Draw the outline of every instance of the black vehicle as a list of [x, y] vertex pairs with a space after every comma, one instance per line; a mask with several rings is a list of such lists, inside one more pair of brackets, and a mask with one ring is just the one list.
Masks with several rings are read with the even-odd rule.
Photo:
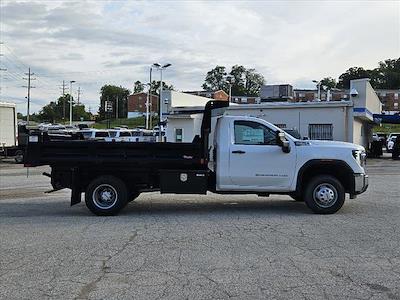
[[[49, 164], [52, 170], [50, 174], [43, 174], [50, 177], [54, 191], [69, 187], [72, 191], [71, 196], [71, 205], [81, 202], [81, 193], [85, 191], [87, 207], [94, 213], [98, 215], [113, 215], [123, 208], [125, 201], [119, 201], [111, 208], [101, 207], [101, 201], [92, 201], [91, 197], [101, 192], [102, 197], [111, 196], [117, 193], [129, 202], [133, 200], [143, 191], [159, 190], [163, 192], [188, 193], [187, 187], [190, 182], [190, 193], [206, 194], [210, 181], [216, 180], [210, 174], [207, 166], [209, 157], [208, 138], [211, 127], [211, 113], [213, 109], [226, 107], [230, 103], [219, 101], [209, 101], [205, 108], [201, 131], [201, 137], [196, 136], [193, 143], [148, 143], [144, 142], [128, 143], [112, 143], [95, 140], [57, 140], [57, 137], [51, 136], [44, 132], [37, 132], [30, 135], [26, 154], [25, 167], [32, 167]], [[187, 177], [182, 185], [181, 171], [184, 170]], [[125, 178], [123, 182], [118, 178]]]

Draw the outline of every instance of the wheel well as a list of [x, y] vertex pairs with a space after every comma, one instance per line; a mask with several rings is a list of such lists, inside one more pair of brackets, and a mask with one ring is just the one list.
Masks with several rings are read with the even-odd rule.
[[346, 192], [350, 192], [352, 190], [353, 180], [352, 176], [353, 172], [351, 168], [345, 162], [341, 161], [313, 161], [308, 163], [307, 163], [300, 169], [299, 174], [297, 180], [297, 184], [296, 193], [301, 194], [303, 190], [306, 186], [310, 179], [316, 176], [321, 175], [330, 175], [338, 179], [343, 186]]

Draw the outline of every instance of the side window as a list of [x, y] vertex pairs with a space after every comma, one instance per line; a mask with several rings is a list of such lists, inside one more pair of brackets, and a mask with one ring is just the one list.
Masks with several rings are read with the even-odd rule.
[[276, 135], [275, 131], [267, 127], [260, 123], [251, 121], [235, 121], [234, 124], [235, 144], [256, 145], [276, 145]]

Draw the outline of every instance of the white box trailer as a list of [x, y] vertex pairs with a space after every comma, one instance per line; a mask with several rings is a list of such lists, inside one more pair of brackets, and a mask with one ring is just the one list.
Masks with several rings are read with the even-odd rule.
[[16, 106], [14, 103], [10, 103], [0, 102], [0, 145], [3, 147], [13, 147], [18, 146], [18, 142], [17, 137], [18, 139], [17, 117]]
[[[18, 143], [18, 130], [17, 117], [16, 104], [12, 103], [0, 102], [0, 153], [5, 156], [11, 156], [18, 155], [17, 151], [19, 150]], [[19, 153], [20, 155], [23, 153]]]

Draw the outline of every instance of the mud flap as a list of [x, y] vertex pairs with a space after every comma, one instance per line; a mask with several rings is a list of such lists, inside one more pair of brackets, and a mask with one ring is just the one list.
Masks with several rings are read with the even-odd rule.
[[81, 192], [79, 178], [79, 169], [77, 168], [72, 168], [71, 177], [71, 206], [72, 206], [81, 202]]

